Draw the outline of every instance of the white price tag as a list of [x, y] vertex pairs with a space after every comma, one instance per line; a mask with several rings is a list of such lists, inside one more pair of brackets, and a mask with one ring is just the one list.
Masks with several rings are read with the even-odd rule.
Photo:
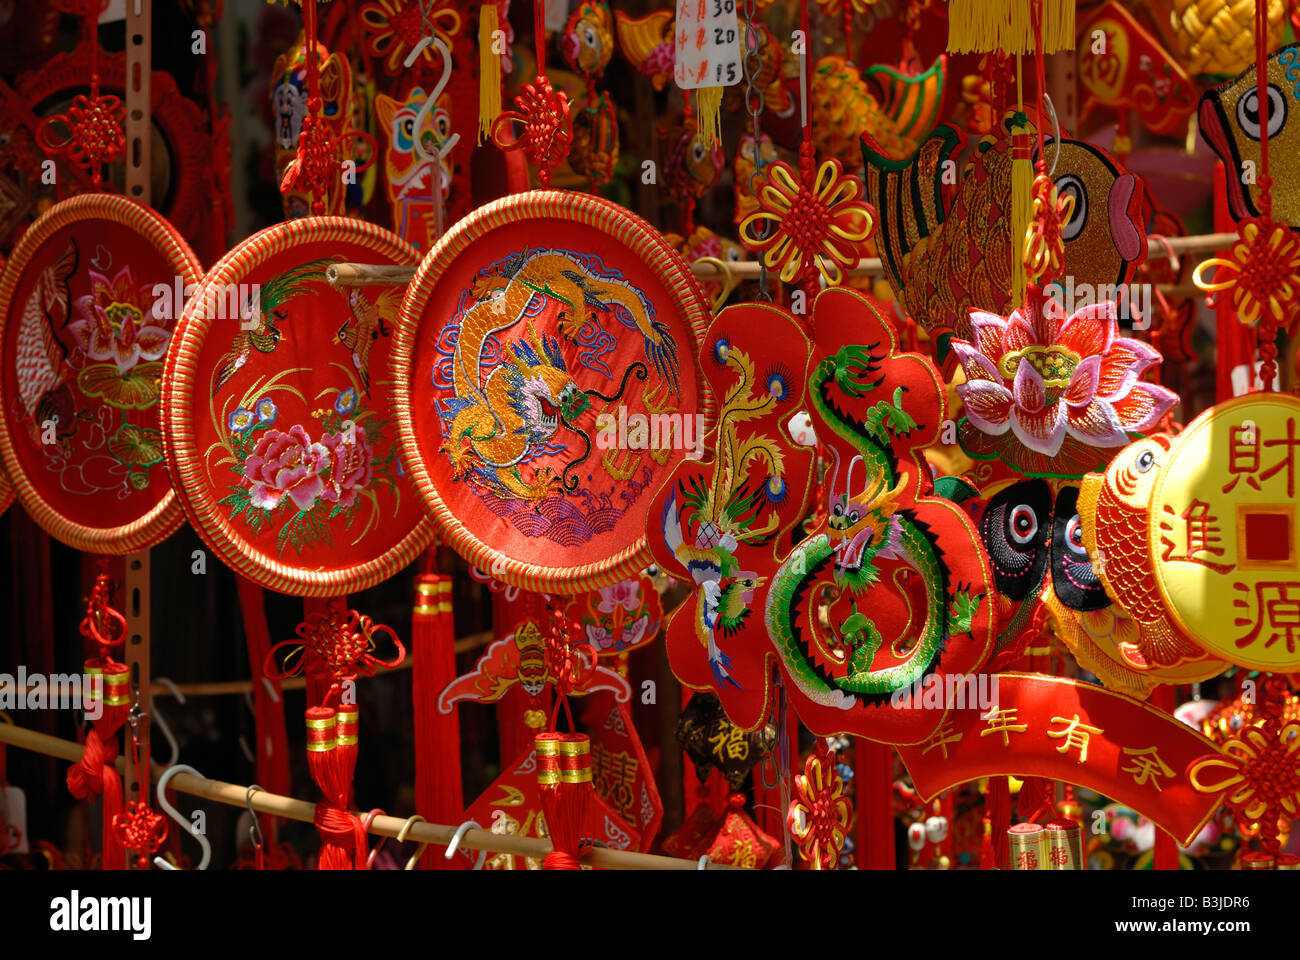
[[742, 53], [735, 0], [677, 0], [675, 31], [675, 83], [682, 89], [731, 86], [742, 81]]
[[569, 0], [536, 0], [536, 2], [545, 2], [544, 23], [545, 29], [550, 32], [557, 32], [563, 30], [567, 22], [569, 11]]
[[101, 11], [97, 22], [102, 25], [125, 20], [127, 16], [126, 4], [126, 0], [109, 0], [106, 8]]

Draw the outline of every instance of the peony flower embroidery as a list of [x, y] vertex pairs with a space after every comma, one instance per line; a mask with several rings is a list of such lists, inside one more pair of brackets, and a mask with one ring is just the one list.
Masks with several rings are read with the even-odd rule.
[[955, 389], [966, 407], [961, 443], [970, 455], [986, 460], [996, 456], [1026, 475], [1078, 476], [1105, 461], [1099, 451], [1127, 445], [1130, 434], [1150, 429], [1179, 401], [1177, 395], [1164, 387], [1140, 380], [1142, 373], [1162, 359], [1156, 350], [1143, 342], [1118, 336], [1116, 309], [1111, 301], [1085, 307], [1067, 318], [1060, 303], [1031, 286], [1028, 307], [1006, 318], [978, 311], [971, 311], [973, 342], [951, 341], [967, 380]]
[[357, 425], [354, 442], [346, 441], [342, 434], [325, 434], [320, 442], [329, 452], [329, 475], [321, 495], [322, 499], [342, 507], [349, 507], [355, 502], [358, 491], [364, 490], [370, 481], [372, 472], [372, 451], [366, 440], [366, 430]]
[[739, 234], [743, 244], [750, 250], [763, 255], [767, 267], [780, 269], [781, 282], [789, 283], [811, 274], [814, 265], [828, 285], [838, 285], [844, 276], [841, 267], [855, 264], [862, 255], [862, 246], [875, 230], [875, 210], [863, 199], [864, 187], [859, 178], [844, 174], [840, 161], [831, 159], [822, 164], [811, 189], [800, 182], [798, 172], [782, 161], [764, 165], [757, 181], [758, 210], [741, 221]]
[[76, 304], [81, 316], [68, 326], [83, 351], [92, 361], [113, 361], [121, 375], [127, 373], [141, 360], [157, 361], [165, 354], [170, 337], [169, 331], [153, 322], [149, 291], [136, 285], [130, 267], [126, 266], [110, 279], [94, 270], [90, 271], [91, 293], [77, 299]]
[[274, 430], [264, 435], [244, 465], [243, 483], [249, 488], [249, 501], [255, 508], [275, 510], [287, 495], [300, 512], [309, 510], [326, 489], [321, 474], [331, 466], [333, 450], [323, 442], [313, 442], [301, 425], [295, 425], [286, 432]]

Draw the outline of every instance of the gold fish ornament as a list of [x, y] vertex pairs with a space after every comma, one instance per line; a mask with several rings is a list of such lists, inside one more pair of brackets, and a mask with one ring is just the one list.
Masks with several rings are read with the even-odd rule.
[[602, 76], [614, 53], [613, 18], [605, 2], [583, 2], [576, 7], [567, 22], [559, 42], [562, 55], [570, 68], [585, 78], [588, 92], [586, 106], [573, 114], [573, 138], [570, 149], [569, 162], [574, 171], [587, 177], [595, 187], [611, 182], [619, 155], [619, 133], [617, 115], [613, 102], [605, 93], [595, 91], [595, 80]]
[[[811, 85], [815, 145], [822, 157], [838, 159], [851, 171], [859, 164], [860, 138], [866, 135], [876, 142], [887, 156], [900, 157], [910, 154], [934, 127], [943, 94], [946, 60], [942, 55], [925, 73], [910, 77], [890, 67], [879, 66], [860, 72], [856, 66], [838, 55], [821, 58], [815, 65]], [[883, 91], [882, 97], [875, 96], [863, 76], [872, 78]]]
[[[959, 161], [968, 138], [946, 123], [937, 127], [910, 157], [900, 160], [889, 157], [886, 148], [864, 135], [861, 146], [866, 165], [867, 199], [877, 210], [894, 213], [883, 217], [875, 239], [885, 276], [907, 312], [937, 343], [941, 361], [947, 357], [949, 337], [970, 340], [970, 309], [1006, 315], [1012, 310], [1012, 265], [1022, 245], [1012, 243], [1012, 219], [1008, 213], [1012, 176], [1011, 137], [1006, 131], [984, 137], [976, 145], [953, 187], [944, 184], [944, 171]], [[1074, 198], [1071, 216], [1063, 225], [1063, 275], [1070, 279], [1063, 295], [1068, 299], [1087, 291], [1093, 301], [1114, 299], [1146, 257], [1145, 184], [1102, 149], [1064, 136], [1059, 144], [1050, 139], [1046, 146], [1057, 194]], [[1007, 113], [1003, 131], [1014, 116]]]
[[633, 18], [620, 11], [615, 12], [618, 45], [624, 56], [634, 68], [650, 78], [656, 91], [662, 91], [673, 76], [675, 57], [673, 42], [674, 10], [659, 10], [640, 18]]
[[[1224, 163], [1229, 172], [1227, 179], [1229, 209], [1236, 221], [1262, 215], [1262, 187], [1257, 181], [1262, 172], [1261, 111], [1257, 91], [1257, 71], [1253, 64], [1239, 76], [1207, 91], [1200, 100], [1198, 132]], [[1300, 44], [1293, 43], [1275, 51], [1266, 61], [1268, 88], [1267, 135], [1270, 146], [1270, 174], [1272, 178], [1272, 216], [1275, 221], [1300, 229], [1300, 122], [1293, 119], [1300, 106]], [[1253, 169], [1257, 176], [1246, 178], [1231, 172]]]

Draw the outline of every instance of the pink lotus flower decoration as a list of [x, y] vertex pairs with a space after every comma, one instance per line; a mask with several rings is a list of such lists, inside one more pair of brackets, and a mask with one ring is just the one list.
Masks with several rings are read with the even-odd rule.
[[150, 288], [137, 286], [130, 267], [126, 266], [111, 279], [95, 271], [90, 271], [91, 293], [77, 299], [76, 304], [80, 317], [68, 326], [80, 347], [91, 360], [113, 362], [120, 374], [125, 375], [142, 360], [153, 361], [161, 359], [166, 352], [170, 337], [170, 332], [153, 318]]
[[629, 579], [598, 589], [599, 600], [595, 608], [602, 614], [612, 614], [619, 605], [628, 612], [636, 611], [642, 604], [639, 581], [633, 579]]
[[1065, 318], [1063, 305], [1031, 287], [1028, 309], [1015, 311], [1007, 318], [972, 310], [973, 343], [956, 339], [951, 343], [968, 381], [956, 388], [966, 412], [958, 437], [967, 453], [978, 459], [1000, 459], [1027, 476], [1076, 477], [1105, 465], [1106, 452], [1129, 444], [1131, 434], [1151, 429], [1179, 399], [1171, 390], [1139, 379], [1145, 370], [1161, 361], [1160, 353], [1144, 342], [1119, 336], [1115, 303], [1108, 302], [1087, 306]]

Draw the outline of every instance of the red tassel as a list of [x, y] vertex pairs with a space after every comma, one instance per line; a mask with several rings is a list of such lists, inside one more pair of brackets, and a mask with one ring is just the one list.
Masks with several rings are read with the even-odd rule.
[[[415, 756], [415, 805], [418, 812], [434, 823], [455, 823], [464, 808], [462, 795], [459, 722], [457, 712], [442, 715], [436, 706], [440, 692], [456, 678], [453, 617], [451, 599], [452, 577], [428, 572], [416, 576], [415, 599], [412, 618], [412, 668]], [[429, 862], [438, 866], [450, 863], [443, 858], [435, 857]]]
[[535, 737], [541, 805], [554, 850], [544, 858], [543, 869], [580, 870], [580, 832], [589, 800], [594, 792], [591, 767], [590, 740], [585, 734], [566, 734], [547, 732]]
[[1009, 785], [1006, 778], [1001, 776], [989, 777], [985, 800], [986, 807], [985, 820], [992, 837], [986, 836], [986, 841], [990, 842], [992, 862], [989, 866], [985, 866], [983, 848], [981, 852], [981, 869], [1003, 869], [1007, 865], [1009, 857], [1009, 844], [1007, 838], [1007, 830], [1010, 825], [1010, 798]]
[[312, 777], [322, 792], [322, 799], [317, 805], [314, 820], [322, 839], [318, 870], [364, 869], [368, 846], [362, 821], [352, 813], [352, 782], [356, 760], [358, 717], [356, 705], [344, 705], [337, 710], [327, 706], [309, 707], [306, 713], [308, 763]]
[[117, 841], [113, 831], [113, 819], [124, 812], [123, 784], [114, 764], [119, 752], [117, 735], [129, 715], [131, 700], [128, 667], [109, 658], [103, 659], [96, 658], [85, 661], [85, 674], [101, 678], [103, 685], [102, 690], [91, 689], [86, 696], [98, 698], [102, 705], [101, 716], [92, 722], [92, 729], [86, 736], [81, 759], [66, 772], [67, 787], [74, 798], [84, 799], [94, 794], [103, 794], [102, 839], [102, 869], [126, 869], [125, 850]]
[[894, 870], [896, 865], [893, 798], [894, 794], [894, 747], [859, 739], [855, 746], [855, 788], [857, 792], [857, 853], [859, 869]]
[[[261, 587], [243, 577], [235, 576], [241, 608], [251, 670], [255, 719], [257, 783], [269, 792], [284, 795], [291, 793], [287, 734], [281, 685], [278, 680], [263, 679], [263, 666], [272, 647]], [[278, 820], [270, 814], [258, 814], [265, 837], [273, 845], [276, 841]]]

